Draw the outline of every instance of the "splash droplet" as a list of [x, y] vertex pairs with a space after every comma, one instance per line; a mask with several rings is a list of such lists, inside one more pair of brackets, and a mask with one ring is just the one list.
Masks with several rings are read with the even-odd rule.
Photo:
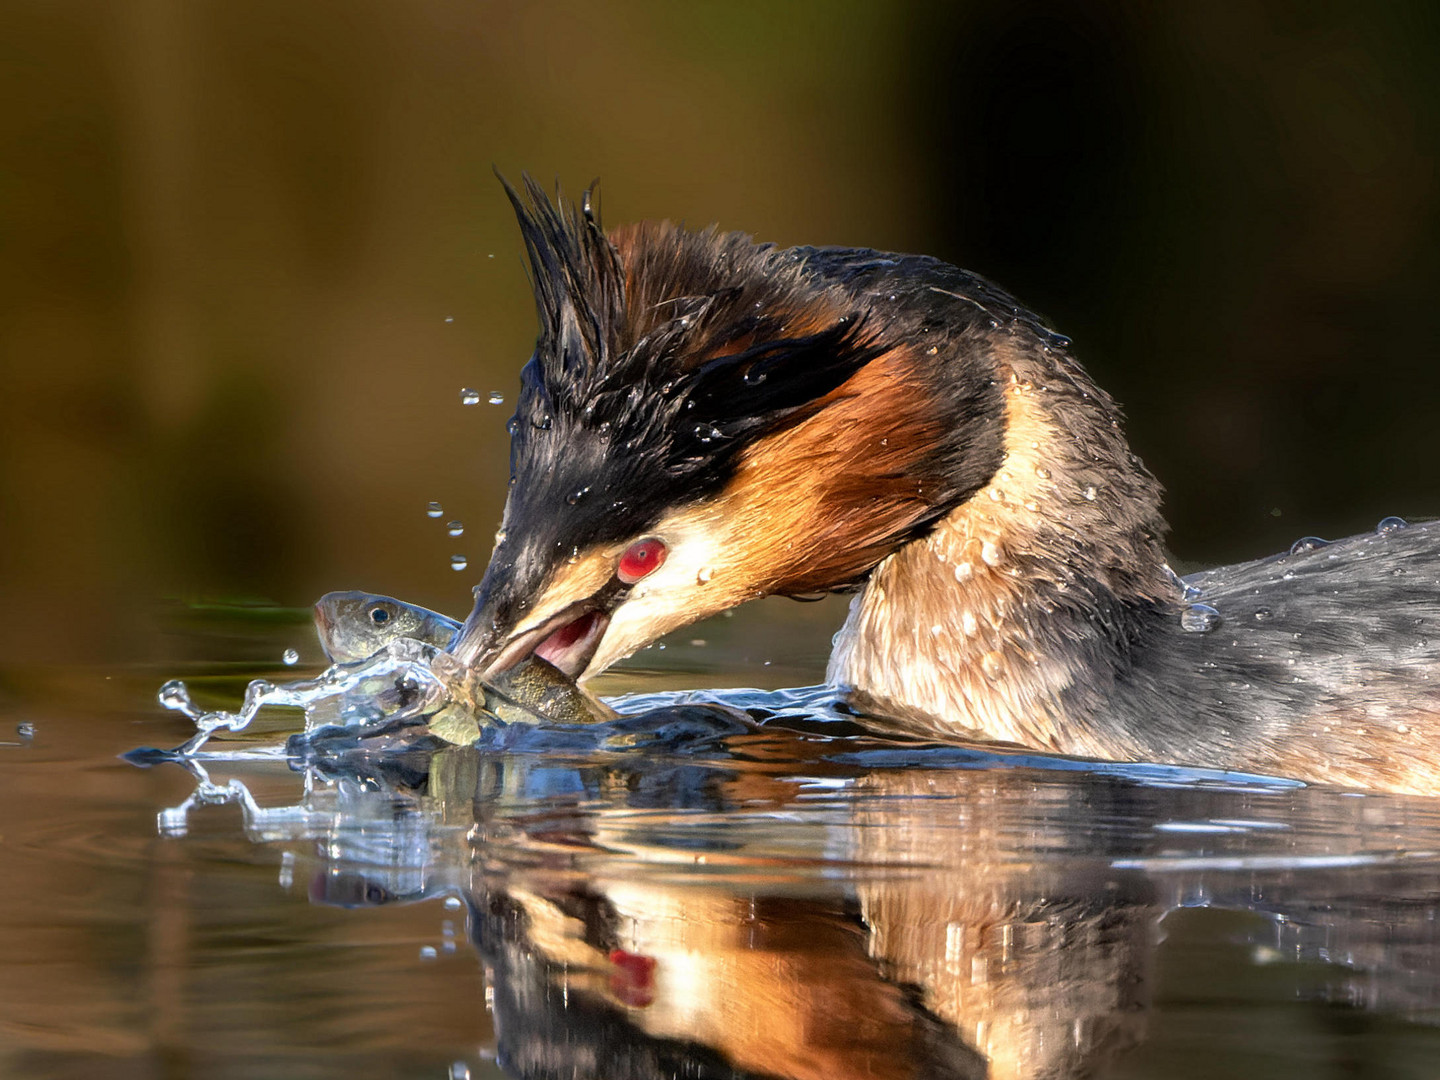
[[426, 510], [426, 515], [431, 518], [440, 518], [443, 514], [443, 508], [439, 502], [433, 501], [428, 503]]
[[177, 680], [170, 680], [163, 684], [159, 689], [157, 697], [160, 704], [167, 709], [183, 711], [189, 708], [190, 704], [188, 690], [183, 681]]
[[462, 535], [464, 531], [464, 527], [463, 522], [457, 520], [453, 520], [447, 523], [446, 528], [448, 535], [452, 537], [458, 537]]
[[707, 584], [713, 577], [713, 567], [701, 567], [697, 573], [697, 584]]
[[453, 554], [450, 559], [450, 566], [452, 570], [457, 571], [463, 570], [468, 566], [468, 561], [466, 557], [460, 554]]
[[503, 393], [496, 391], [490, 391], [486, 402], [491, 405], [500, 405], [504, 403], [505, 399]]
[[419, 959], [426, 961], [436, 960], [437, 956], [437, 950], [432, 946], [422, 946], [419, 950]]
[[21, 739], [28, 740], [32, 739], [35, 734], [35, 725], [30, 722], [21, 722], [16, 725], [16, 733]]
[[449, 1074], [450, 1080], [471, 1080], [471, 1072], [468, 1064], [462, 1061], [456, 1061], [451, 1064]]
[[1037, 477], [1043, 480], [1047, 480], [1051, 478], [1052, 474], [1050, 470], [1042, 466], [1037, 466], [1035, 470]]
[[1378, 523], [1376, 527], [1376, 532], [1382, 535], [1392, 533], [1405, 528], [1409, 525], [1408, 521], [1398, 516], [1387, 516]]
[[460, 395], [462, 405], [471, 406], [478, 404], [480, 400], [480, 395], [478, 391], [472, 388], [461, 388]]
[[1082, 493], [1084, 498], [1088, 501], [1094, 501], [1097, 496], [1097, 488], [1093, 485], [1091, 485], [1086, 487]]
[[1209, 632], [1217, 628], [1222, 620], [1219, 611], [1209, 605], [1201, 604], [1192, 604], [1180, 615], [1180, 623], [1183, 630], [1194, 633], [1202, 633]]
[[1258, 608], [1253, 614], [1254, 619], [1258, 622], [1263, 622], [1269, 620], [1273, 614], [1271, 610], [1267, 608]]
[[1329, 545], [1330, 541], [1314, 536], [1306, 536], [1294, 541], [1289, 550], [1289, 555], [1297, 555], [1306, 553]]
[[300, 656], [297, 650], [293, 648], [286, 648], [282, 655], [282, 662], [287, 666], [292, 666], [298, 663]]
[[451, 316], [444, 317], [444, 322], [448, 324], [454, 322], [454, 318], [455, 317]]
[[590, 492], [590, 487], [587, 485], [569, 493], [566, 497], [566, 503], [572, 506], [577, 504]]
[[444, 907], [448, 910], [459, 910], [462, 906], [462, 901], [457, 897], [452, 896], [446, 898], [444, 902]]

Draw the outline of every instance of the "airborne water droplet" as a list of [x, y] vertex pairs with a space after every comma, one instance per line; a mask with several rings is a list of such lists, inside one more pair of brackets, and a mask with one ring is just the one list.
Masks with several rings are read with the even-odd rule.
[[1382, 535], [1394, 532], [1407, 527], [1409, 522], [1402, 518], [1397, 516], [1387, 516], [1378, 523], [1376, 527], [1376, 532]]
[[419, 954], [419, 959], [427, 961], [435, 960], [437, 956], [437, 950], [432, 946], [426, 946], [420, 947]]
[[1180, 615], [1180, 622], [1182, 629], [1188, 632], [1201, 633], [1212, 631], [1220, 625], [1221, 621], [1220, 613], [1213, 607], [1203, 604], [1192, 604]]
[[566, 502], [572, 506], [577, 504], [590, 492], [590, 487], [587, 485], [572, 492], [566, 496]]
[[1314, 536], [1305, 536], [1295, 541], [1289, 550], [1289, 554], [1294, 555], [1303, 554], [1329, 545], [1330, 541]]
[[282, 662], [287, 666], [292, 666], [298, 663], [300, 657], [298, 651], [293, 648], [286, 648], [282, 655]]
[[697, 574], [697, 583], [702, 584], [708, 583], [713, 578], [713, 568], [707, 566], [700, 569]]
[[164, 708], [183, 711], [189, 707], [190, 701], [187, 688], [183, 681], [177, 680], [169, 680], [160, 687], [157, 696], [159, 702]]
[[503, 404], [505, 399], [503, 393], [496, 391], [491, 391], [488, 396], [487, 400], [489, 405], [499, 405]]
[[468, 564], [467, 558], [463, 555], [459, 554], [451, 555], [450, 562], [451, 570], [458, 571], [464, 570]]
[[28, 740], [32, 739], [35, 734], [35, 725], [30, 722], [21, 722], [16, 725], [16, 733], [21, 739]]
[[443, 514], [443, 508], [439, 502], [432, 501], [427, 504], [426, 515], [431, 518], [440, 518]]
[[462, 522], [458, 520], [453, 520], [447, 523], [446, 527], [448, 535], [452, 537], [457, 537], [462, 535], [464, 531], [464, 526]]
[[480, 395], [478, 391], [472, 388], [461, 388], [460, 395], [462, 405], [471, 406], [478, 404], [480, 400]]

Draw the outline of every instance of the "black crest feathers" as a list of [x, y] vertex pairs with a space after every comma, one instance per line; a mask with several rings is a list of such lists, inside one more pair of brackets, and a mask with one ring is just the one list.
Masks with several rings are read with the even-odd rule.
[[591, 206], [595, 184], [585, 191], [581, 206], [577, 208], [558, 194], [553, 204], [530, 175], [523, 175], [524, 197], [497, 170], [496, 174], [514, 208], [529, 258], [539, 326], [536, 357], [551, 369], [544, 372], [550, 385], [586, 384], [587, 376], [603, 368], [616, 348], [624, 317], [624, 277], [617, 252], [604, 234]]

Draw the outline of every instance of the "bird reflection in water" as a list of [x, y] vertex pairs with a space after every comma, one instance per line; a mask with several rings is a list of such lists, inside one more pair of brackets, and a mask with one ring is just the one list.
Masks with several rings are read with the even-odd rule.
[[1383, 835], [1371, 835], [1368, 801], [1275, 783], [1150, 783], [1130, 777], [1072, 770], [947, 768], [911, 767], [875, 768], [848, 742], [767, 727], [723, 740], [704, 753], [521, 754], [474, 748], [312, 751], [305, 762], [306, 796], [294, 807], [260, 807], [240, 782], [214, 783], [196, 760], [197, 794], [160, 817], [161, 831], [178, 839], [201, 804], [239, 801], [250, 840], [287, 849], [284, 875], [307, 881], [311, 901], [350, 907], [458, 896], [469, 910], [470, 938], [486, 969], [499, 1062], [511, 1075], [625, 1077], [1076, 1077], [1093, 1075], [1146, 1039], [1162, 917], [1178, 906], [1200, 904], [1260, 913], [1289, 959], [1349, 961], [1327, 984], [1334, 998], [1413, 1019], [1432, 1019], [1440, 1002], [1434, 965], [1437, 903], [1431, 882], [1438, 856], [1408, 855], [1398, 831], [1414, 813], [1406, 838], [1440, 847], [1440, 829], [1422, 800], [1388, 799]]

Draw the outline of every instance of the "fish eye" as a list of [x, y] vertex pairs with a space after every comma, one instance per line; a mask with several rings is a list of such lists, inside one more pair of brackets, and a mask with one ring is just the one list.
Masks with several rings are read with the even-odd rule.
[[657, 570], [664, 562], [669, 549], [662, 540], [653, 537], [633, 542], [621, 555], [617, 568], [617, 576], [622, 583], [632, 585]]
[[390, 617], [390, 613], [382, 607], [371, 608], [370, 617], [373, 623], [377, 625], [382, 625], [389, 621]]

